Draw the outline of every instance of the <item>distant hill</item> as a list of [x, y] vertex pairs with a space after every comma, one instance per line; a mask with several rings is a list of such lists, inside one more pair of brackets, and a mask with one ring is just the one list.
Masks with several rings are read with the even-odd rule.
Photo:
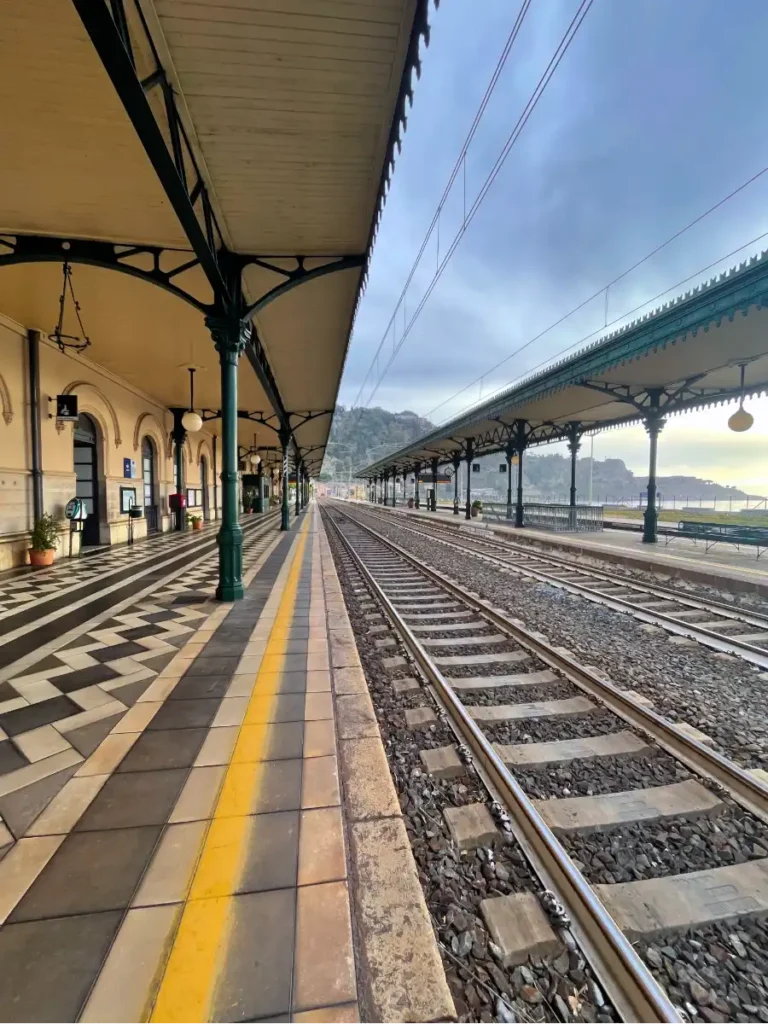
[[431, 422], [410, 411], [392, 413], [380, 408], [348, 409], [343, 406], [337, 406], [334, 417], [321, 479], [346, 478], [351, 464], [352, 472], [364, 466], [389, 451], [395, 451], [434, 429]]
[[[351, 410], [339, 405], [336, 409], [321, 479], [347, 479], [349, 473], [415, 440], [434, 429], [431, 422], [410, 411], [394, 413], [379, 408]], [[570, 458], [559, 454], [534, 454], [530, 452], [524, 458], [524, 484], [528, 498], [553, 501], [566, 500], [570, 483]], [[593, 471], [593, 500], [599, 501], [635, 498], [646, 489], [647, 477], [635, 475], [621, 459], [595, 460]], [[751, 496], [737, 488], [690, 476], [659, 477], [658, 486], [662, 497], [682, 501], [725, 499], [743, 500]], [[506, 493], [506, 478], [498, 472], [503, 456], [496, 455], [480, 458], [481, 471], [473, 476], [473, 490], [494, 491], [500, 498]], [[577, 487], [580, 497], [587, 498], [590, 458], [582, 458], [577, 460]], [[441, 488], [441, 496], [448, 496], [450, 488]]]

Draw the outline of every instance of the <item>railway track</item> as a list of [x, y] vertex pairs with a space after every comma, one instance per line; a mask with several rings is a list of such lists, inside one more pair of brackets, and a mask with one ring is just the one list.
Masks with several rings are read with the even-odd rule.
[[475, 533], [470, 537], [460, 536], [457, 527], [443, 523], [427, 523], [394, 509], [384, 513], [366, 508], [365, 513], [386, 522], [395, 516], [403, 529], [461, 550], [511, 572], [547, 583], [617, 611], [628, 613], [645, 623], [663, 628], [669, 632], [698, 642], [720, 652], [734, 655], [764, 670], [768, 669], [768, 616], [738, 608], [726, 603], [686, 595], [675, 589], [641, 581], [601, 569], [576, 564], [571, 560], [547, 553], [534, 552], [526, 545], [494, 538], [490, 540]]
[[[493, 848], [495, 838], [519, 843], [541, 884], [538, 895], [545, 906], [560, 906], [583, 953], [621, 1019], [639, 1021], [762, 1019], [768, 998], [758, 987], [737, 998], [729, 984], [732, 957], [740, 971], [752, 969], [726, 948], [724, 961], [696, 951], [718, 949], [718, 930], [751, 926], [748, 955], [768, 962], [768, 934], [761, 928], [768, 903], [768, 844], [768, 787], [569, 656], [422, 562], [347, 509], [334, 504], [323, 509], [345, 553], [348, 571], [364, 584], [399, 637], [400, 648], [389, 635], [376, 640], [397, 692], [413, 695], [414, 665], [426, 681], [437, 708], [418, 698], [404, 714], [415, 735], [424, 737], [423, 765], [430, 774], [477, 772], [491, 796], [448, 821], [458, 845], [476, 840]], [[428, 730], [447, 724], [456, 740], [435, 749]], [[657, 861], [637, 853], [648, 841], [670, 847]], [[503, 912], [485, 899], [482, 910], [491, 932], [502, 937], [493, 915]], [[757, 838], [748, 856], [734, 855], [735, 835]], [[693, 858], [679, 852], [676, 836], [697, 836]], [[663, 956], [654, 943], [662, 933], [674, 935]], [[675, 942], [685, 968], [670, 966]], [[371, 628], [378, 634], [389, 631], [384, 622]], [[736, 951], [747, 952], [736, 932]]]

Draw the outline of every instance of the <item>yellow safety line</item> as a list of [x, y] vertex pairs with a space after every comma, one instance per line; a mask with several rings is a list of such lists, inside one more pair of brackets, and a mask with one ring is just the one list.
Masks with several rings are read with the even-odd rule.
[[231, 929], [234, 893], [241, 877], [248, 846], [248, 837], [253, 821], [249, 816], [261, 786], [263, 770], [276, 694], [260, 693], [263, 678], [283, 669], [286, 656], [278, 650], [286, 644], [280, 637], [291, 624], [304, 552], [307, 541], [308, 517], [294, 548], [292, 563], [262, 661], [202, 850], [150, 1019], [159, 1022], [208, 1022], [216, 984], [225, 964]]

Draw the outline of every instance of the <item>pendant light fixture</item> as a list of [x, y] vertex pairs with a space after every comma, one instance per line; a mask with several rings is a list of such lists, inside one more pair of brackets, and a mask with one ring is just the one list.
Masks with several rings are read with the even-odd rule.
[[195, 367], [189, 367], [190, 381], [190, 398], [189, 409], [182, 415], [182, 427], [189, 433], [194, 433], [202, 429], [203, 422], [202, 417], [194, 411], [194, 379]]
[[745, 383], [745, 363], [740, 363], [740, 397], [738, 410], [732, 414], [728, 421], [728, 426], [731, 431], [740, 433], [748, 431], [752, 426], [754, 422], [754, 417], [748, 411], [743, 408]]
[[[80, 353], [90, 346], [91, 342], [86, 333], [82, 322], [80, 306], [75, 296], [72, 281], [72, 271], [69, 262], [63, 262], [63, 276], [62, 291], [59, 301], [59, 318], [56, 326], [50, 335], [51, 339], [56, 343], [62, 353], [69, 349]], [[71, 295], [72, 302], [82, 336], [82, 337], [63, 333], [63, 326], [67, 294]]]

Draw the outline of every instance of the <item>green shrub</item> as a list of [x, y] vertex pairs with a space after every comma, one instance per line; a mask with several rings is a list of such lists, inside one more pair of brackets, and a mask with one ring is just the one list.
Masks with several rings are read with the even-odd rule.
[[59, 522], [50, 513], [45, 513], [35, 522], [31, 537], [31, 548], [36, 551], [43, 551], [55, 548], [61, 533], [61, 528]]

